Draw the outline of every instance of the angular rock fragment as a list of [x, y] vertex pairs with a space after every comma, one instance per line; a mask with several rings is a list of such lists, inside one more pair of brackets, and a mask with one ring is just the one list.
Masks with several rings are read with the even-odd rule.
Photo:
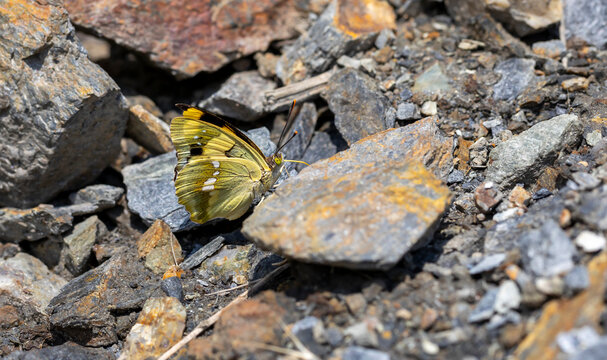
[[520, 37], [546, 30], [549, 27], [560, 22], [562, 15], [562, 9], [561, 0], [552, 0], [536, 2], [537, 1], [517, 0], [506, 1], [508, 2], [492, 1], [487, 1], [487, 8], [493, 17], [503, 23], [505, 27]]
[[137, 243], [138, 254], [140, 258], [145, 258], [145, 266], [157, 275], [161, 275], [177, 262], [178, 265], [183, 259], [182, 250], [180, 244], [172, 233], [170, 228], [166, 223], [161, 220], [156, 220], [152, 225], [139, 239]]
[[532, 184], [546, 165], [551, 165], [561, 151], [572, 147], [581, 141], [583, 127], [577, 116], [572, 114], [565, 114], [537, 124], [507, 141], [501, 143], [491, 151], [489, 163], [486, 174], [486, 179], [495, 182], [504, 189], [518, 183]]
[[194, 6], [178, 6], [169, 2], [158, 0], [137, 3], [121, 0], [108, 0], [92, 2], [77, 0], [69, 0], [64, 2], [74, 23], [139, 52], [148, 55], [152, 61], [162, 68], [168, 69], [179, 77], [191, 77], [202, 71], [213, 71], [242, 56], [265, 50], [271, 41], [290, 38], [300, 22], [301, 14], [293, 2], [289, 1], [278, 3], [267, 1], [253, 1], [247, 0], [235, 3], [219, 3], [207, 0], [197, 2]]
[[247, 71], [235, 73], [221, 86], [220, 90], [213, 94], [209, 99], [203, 101], [198, 105], [210, 111], [242, 121], [247, 122], [255, 121], [265, 115], [263, 103], [265, 92], [272, 90], [276, 87], [275, 83], [262, 77], [257, 71]]
[[357, 70], [346, 68], [332, 76], [328, 90], [324, 96], [328, 102], [330, 110], [335, 114], [335, 126], [347, 142], [351, 144], [367, 136], [372, 135], [386, 129], [385, 120], [388, 111], [391, 107], [387, 99], [382, 93], [375, 80]]
[[41, 205], [37, 207], [25, 210], [10, 208], [0, 208], [0, 241], [18, 242], [23, 240], [34, 241], [53, 235], [59, 235], [71, 229], [73, 217], [91, 214], [113, 207], [123, 193], [123, 189], [107, 185], [92, 185], [69, 195], [73, 205], [54, 207], [50, 205]]
[[527, 88], [528, 88], [535, 79], [534, 69], [535, 65], [535, 61], [531, 59], [512, 58], [501, 62], [495, 67], [495, 72], [501, 75], [501, 78], [499, 82], [495, 84], [493, 98], [497, 100], [501, 100], [512, 101]]
[[30, 207], [49, 200], [60, 192], [81, 186], [95, 179], [101, 172], [118, 154], [127, 119], [126, 102], [115, 82], [97, 65], [88, 60], [84, 49], [77, 40], [74, 29], [69, 22], [67, 13], [59, 2], [39, 3], [19, 0], [7, 2], [0, 10], [4, 34], [0, 40], [0, 63], [4, 64], [0, 75], [0, 98], [4, 99], [2, 107], [2, 126], [0, 130], [0, 151], [3, 155], [0, 161], [0, 204], [5, 206]]
[[126, 134], [128, 136], [153, 154], [162, 154], [174, 150], [170, 137], [170, 129], [168, 124], [147, 110], [141, 105], [134, 105], [129, 109], [130, 113], [129, 120], [127, 125]]
[[547, 220], [540, 229], [527, 231], [519, 240], [519, 245], [521, 249], [523, 263], [525, 268], [537, 276], [550, 276], [565, 273], [574, 267], [573, 258], [576, 253], [575, 247], [570, 239], [563, 231], [558, 224], [551, 220]]
[[[300, 261], [363, 269], [386, 269], [397, 263], [405, 253], [424, 242], [432, 232], [437, 221], [450, 202], [449, 190], [419, 163], [433, 148], [421, 138], [413, 139], [418, 128], [403, 127], [398, 129], [385, 131], [358, 142], [349, 149], [333, 157], [306, 168], [296, 177], [288, 179], [276, 192], [261, 203], [243, 224], [243, 233], [256, 242], [259, 246]], [[431, 119], [426, 121], [426, 126], [433, 123]], [[378, 218], [377, 213], [386, 214]]]
[[127, 359], [142, 360], [160, 356], [162, 354], [181, 339], [185, 327], [186, 315], [186, 309], [176, 298], [170, 297], [163, 297], [159, 298], [151, 298], [147, 300], [138, 318], [136, 323], [131, 329], [124, 346], [121, 355]]
[[431, 95], [436, 94], [443, 95], [448, 93], [452, 90], [452, 86], [449, 83], [449, 78], [445, 74], [440, 64], [437, 62], [431, 66], [416, 78], [415, 83], [411, 90], [416, 94], [422, 94]]
[[277, 65], [277, 76], [286, 84], [304, 79], [328, 70], [340, 56], [352, 54], [366, 49], [372, 46], [379, 32], [384, 29], [392, 29], [396, 28], [394, 11], [388, 3], [381, 0], [340, 0], [331, 3], [313, 25], [291, 46], [284, 52]]
[[601, 0], [563, 0], [564, 14], [564, 19], [565, 35], [567, 39], [579, 38], [590, 44], [594, 45], [598, 48], [604, 48], [607, 43], [607, 4]]
[[111, 258], [100, 266], [85, 273], [66, 284], [57, 295], [50, 301], [47, 311], [50, 317], [51, 327], [54, 333], [59, 334], [64, 338], [85, 346], [107, 346], [117, 342], [117, 314], [126, 314], [139, 310], [150, 296], [159, 292], [159, 278], [149, 271], [138, 261], [136, 257], [128, 253], [122, 253]]
[[64, 238], [65, 247], [64, 248], [64, 255], [66, 259], [66, 266], [73, 275], [79, 275], [83, 272], [91, 254], [94, 244], [99, 242], [102, 237], [106, 235], [108, 231], [106, 226], [101, 222], [97, 216], [92, 216], [76, 225], [71, 233]]
[[297, 131], [298, 135], [293, 138], [281, 151], [283, 154], [285, 159], [294, 159], [299, 160], [304, 154], [313, 136], [318, 116], [315, 105], [312, 103], [305, 103], [301, 108], [296, 118], [295, 118], [291, 132]]
[[101, 348], [94, 348], [81, 346], [72, 342], [67, 342], [61, 345], [45, 347], [40, 349], [34, 349], [27, 351], [16, 351], [3, 358], [6, 360], [45, 360], [68, 359], [106, 360], [114, 360], [115, 356], [112, 351]]
[[11, 352], [19, 349], [28, 350], [36, 347], [40, 347], [52, 338], [48, 316], [45, 309], [52, 297], [59, 293], [61, 287], [66, 283], [64, 279], [50, 272], [46, 266], [40, 260], [24, 253], [19, 253], [14, 256], [6, 258], [0, 258], [0, 355], [6, 355]]

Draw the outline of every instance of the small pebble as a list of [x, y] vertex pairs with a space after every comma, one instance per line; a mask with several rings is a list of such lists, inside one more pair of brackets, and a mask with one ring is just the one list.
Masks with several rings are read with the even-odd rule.
[[585, 253], [594, 253], [605, 249], [606, 241], [605, 237], [599, 234], [589, 231], [583, 231], [575, 238], [575, 244], [582, 249]]
[[422, 349], [426, 354], [430, 355], [434, 355], [438, 354], [440, 350], [439, 346], [427, 339], [422, 339], [421, 343]]
[[437, 103], [433, 101], [427, 101], [425, 102], [424, 102], [421, 108], [421, 113], [426, 116], [432, 116], [437, 114]]

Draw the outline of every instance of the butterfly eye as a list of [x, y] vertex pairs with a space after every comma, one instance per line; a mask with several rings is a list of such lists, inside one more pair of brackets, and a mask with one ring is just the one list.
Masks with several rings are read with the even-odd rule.
[[278, 158], [280, 157], [276, 157], [275, 156], [274, 161], [277, 165], [280, 165], [282, 163], [282, 159]]

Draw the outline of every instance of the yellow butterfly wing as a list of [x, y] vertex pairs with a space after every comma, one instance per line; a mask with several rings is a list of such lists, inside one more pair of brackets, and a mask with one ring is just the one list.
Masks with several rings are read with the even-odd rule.
[[262, 173], [260, 167], [253, 161], [246, 159], [221, 156], [204, 157], [198, 156], [190, 159], [179, 172], [175, 181], [176, 193], [180, 204], [184, 205], [186, 209], [191, 215], [191, 220], [200, 223], [204, 223], [215, 218], [237, 219], [246, 213], [256, 195], [256, 192], [260, 191]]
[[261, 150], [243, 133], [216, 115], [195, 107], [183, 105], [179, 105], [183, 110], [183, 116], [172, 119], [170, 127], [171, 137], [177, 152], [178, 161], [175, 171], [176, 175], [188, 163], [189, 159], [198, 156], [208, 157], [219, 156], [234, 158], [242, 158], [252, 161], [265, 170], [271, 170]]

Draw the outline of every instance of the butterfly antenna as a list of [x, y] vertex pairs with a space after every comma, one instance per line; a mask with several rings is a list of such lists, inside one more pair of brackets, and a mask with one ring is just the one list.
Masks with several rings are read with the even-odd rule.
[[293, 160], [283, 159], [283, 161], [288, 162], [299, 163], [304, 164], [308, 166], [309, 166], [311, 165], [306, 162], [298, 160]]
[[282, 143], [286, 135], [294, 120], [295, 116], [292, 116], [296, 103], [296, 99], [294, 99], [292, 103], [287, 117], [287, 121], [285, 125], [282, 130], [278, 143], [278, 148], [274, 155], [276, 155], [280, 149], [286, 145], [286, 143], [292, 139], [292, 137], [283, 144]]

